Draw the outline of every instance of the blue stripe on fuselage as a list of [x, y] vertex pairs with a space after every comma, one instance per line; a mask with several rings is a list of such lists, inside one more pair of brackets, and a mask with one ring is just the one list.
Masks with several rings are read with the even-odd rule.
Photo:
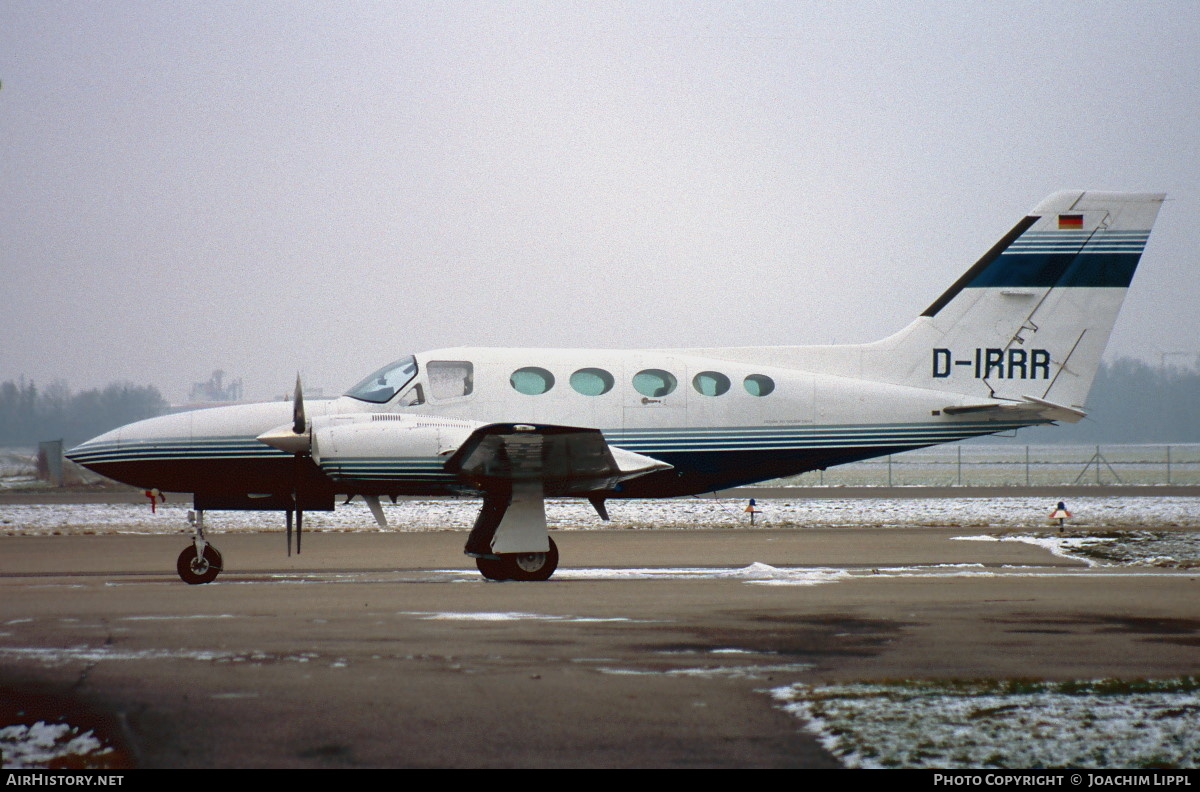
[[[692, 494], [799, 473], [826, 466], [1007, 430], [1043, 421], [963, 421], [857, 425], [640, 428], [603, 431], [609, 444], [665, 461], [674, 468], [661, 474], [650, 474], [623, 484], [615, 497], [630, 497], [635, 493], [669, 495]], [[74, 461], [128, 483], [174, 491], [210, 491], [214, 493], [273, 492], [290, 483], [294, 474], [289, 455], [245, 437], [174, 438], [151, 441], [87, 443], [69, 452]], [[360, 457], [322, 460], [320, 467], [326, 481], [341, 480], [353, 490], [376, 487], [381, 492], [436, 495], [457, 492], [458, 478], [444, 471], [443, 457]]]

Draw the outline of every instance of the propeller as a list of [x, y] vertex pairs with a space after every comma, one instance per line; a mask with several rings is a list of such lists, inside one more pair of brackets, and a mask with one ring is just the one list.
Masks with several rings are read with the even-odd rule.
[[[291, 494], [292, 508], [286, 510], [286, 536], [288, 555], [291, 555], [292, 540], [293, 511], [295, 515], [297, 555], [301, 552], [303, 512], [301, 505], [300, 490], [305, 470], [304, 458], [313, 456], [313, 436], [312, 429], [306, 417], [301, 378], [297, 375], [293, 398], [292, 423], [275, 428], [258, 436], [258, 440], [272, 447], [293, 454], [293, 468]], [[378, 495], [362, 495], [379, 527], [386, 529], [388, 525]]]
[[287, 527], [286, 534], [288, 555], [291, 556], [293, 515], [295, 511], [296, 539], [296, 551], [299, 555], [301, 550], [303, 510], [300, 504], [299, 491], [301, 478], [303, 474], [303, 458], [311, 454], [312, 439], [311, 433], [305, 413], [301, 379], [298, 373], [293, 398], [293, 419], [290, 427], [285, 426], [270, 431], [258, 436], [258, 440], [280, 450], [293, 454], [293, 468], [291, 497], [293, 508], [286, 510]]
[[291, 426], [282, 426], [257, 436], [257, 440], [280, 450], [300, 456], [309, 455], [311, 451], [311, 437], [304, 409], [301, 380], [298, 373], [293, 399], [293, 418]]
[[[293, 452], [293, 477], [292, 498], [296, 516], [296, 551], [297, 555], [301, 554], [303, 510], [300, 504], [298, 489], [302, 472], [302, 457], [311, 452], [311, 436], [308, 432], [308, 427], [304, 407], [301, 379], [298, 371], [294, 390], [293, 405], [293, 418], [292, 433], [298, 438], [303, 438], [302, 448]], [[291, 537], [289, 529], [287, 539], [289, 557], [291, 553]]]

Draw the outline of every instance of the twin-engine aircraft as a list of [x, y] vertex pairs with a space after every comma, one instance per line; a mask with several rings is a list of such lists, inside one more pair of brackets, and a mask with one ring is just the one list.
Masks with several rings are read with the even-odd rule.
[[1086, 396], [1164, 195], [1070, 191], [1048, 196], [905, 329], [880, 341], [863, 345], [617, 350], [450, 348], [405, 357], [373, 373], [336, 399], [305, 404], [298, 381], [294, 401], [230, 406], [152, 418], [119, 428], [73, 448], [67, 457], [105, 476], [146, 489], [194, 494], [194, 540], [180, 555], [176, 569], [186, 583], [210, 583], [222, 569], [222, 557], [204, 536], [205, 510], [278, 510], [286, 512], [289, 554], [294, 513], [298, 552], [305, 510], [332, 510], [338, 496], [361, 496], [384, 527], [380, 497], [481, 495], [483, 506], [464, 547], [485, 577], [495, 580], [546, 580], [556, 571], [559, 553], [546, 528], [546, 497], [586, 497], [606, 520], [606, 499], [669, 497], [709, 492], [980, 435], [1085, 417]]

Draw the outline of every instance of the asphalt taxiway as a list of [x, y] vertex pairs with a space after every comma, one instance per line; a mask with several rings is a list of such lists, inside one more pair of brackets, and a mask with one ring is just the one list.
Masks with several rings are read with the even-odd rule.
[[765, 691], [796, 682], [914, 678], [1026, 678], [1169, 677], [1200, 672], [1200, 573], [1144, 567], [1092, 568], [1025, 543], [961, 541], [964, 529], [926, 528], [556, 531], [563, 562], [556, 577], [545, 583], [486, 583], [461, 553], [465, 532], [307, 534], [302, 555], [286, 557], [281, 533], [213, 536], [227, 567], [215, 584], [187, 587], [172, 571], [185, 536], [3, 536], [0, 540], [0, 712], [68, 709], [102, 727], [134, 765], [152, 767], [830, 767], [838, 765]]

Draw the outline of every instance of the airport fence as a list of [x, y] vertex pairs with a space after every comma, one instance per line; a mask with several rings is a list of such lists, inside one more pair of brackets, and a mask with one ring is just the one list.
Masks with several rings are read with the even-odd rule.
[[1051, 486], [1074, 485], [1200, 485], [1200, 444], [1067, 446], [1061, 445], [1011, 445], [959, 444], [920, 449], [782, 479], [777, 483], [795, 486]]

